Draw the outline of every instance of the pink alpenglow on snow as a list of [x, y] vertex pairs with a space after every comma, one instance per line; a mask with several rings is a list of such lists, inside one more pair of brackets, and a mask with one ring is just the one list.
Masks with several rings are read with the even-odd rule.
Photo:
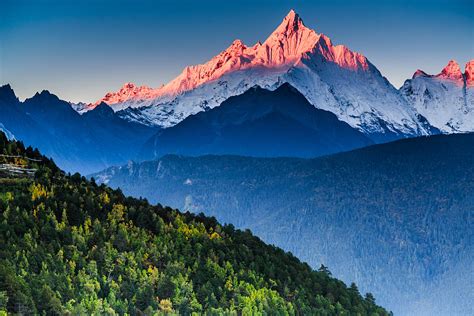
[[446, 79], [454, 81], [460, 84], [461, 85], [463, 85], [463, 81], [464, 81], [462, 72], [460, 67], [458, 63], [454, 60], [450, 60], [446, 66], [443, 69], [440, 74], [436, 75], [437, 78]]
[[442, 70], [439, 74], [435, 75], [431, 75], [419, 69], [413, 74], [412, 79], [419, 77], [425, 77], [444, 80], [447, 80], [457, 85], [463, 86], [465, 81], [467, 86], [472, 87], [474, 84], [474, 59], [467, 62], [465, 66], [465, 70], [464, 74], [463, 74], [459, 65], [455, 60], [450, 60], [446, 66]]
[[466, 65], [464, 75], [456, 61], [452, 60], [443, 69], [438, 75], [430, 75], [420, 70], [416, 71], [411, 80], [407, 80], [404, 85], [400, 90], [409, 103], [435, 127], [443, 132], [448, 133], [469, 132], [474, 131], [474, 73], [474, 60], [469, 61]]
[[412, 79], [419, 77], [430, 77], [430, 75], [429, 75], [425, 72], [419, 69], [413, 74]]
[[474, 59], [467, 62], [467, 63], [465, 67], [465, 75], [466, 85], [469, 87], [474, 87]]
[[[272, 91], [284, 83], [289, 83], [305, 96], [310, 103], [320, 109], [332, 112], [341, 120], [353, 127], [367, 133], [383, 135], [426, 135], [430, 133], [429, 127], [419, 119], [418, 113], [407, 101], [362, 54], [353, 51], [342, 45], [334, 45], [328, 36], [316, 32], [306, 26], [298, 15], [292, 9], [265, 41], [249, 46], [236, 39], [229, 47], [205, 63], [187, 67], [173, 80], [162, 87], [154, 89], [139, 89], [132, 84], [118, 92], [109, 94], [101, 100], [110, 105], [124, 119], [147, 125], [167, 128], [177, 124], [189, 116], [218, 106], [229, 97], [241, 94], [256, 85]], [[451, 79], [455, 71], [450, 68], [444, 74]]]
[[134, 98], [148, 98], [152, 96], [154, 89], [147, 86], [137, 86], [132, 83], [127, 83], [122, 86], [120, 90], [116, 92], [110, 92], [106, 94], [103, 98], [95, 103], [96, 105], [102, 102], [109, 104], [113, 104], [123, 102], [129, 99]]
[[252, 46], [246, 46], [241, 40], [236, 40], [226, 49], [206, 63], [187, 67], [183, 71], [179, 76], [164, 86], [156, 89], [152, 89], [148, 87], [138, 87], [130, 83], [126, 84], [117, 92], [108, 94], [96, 103], [104, 102], [108, 104], [117, 104], [131, 99], [142, 100], [152, 99], [164, 96], [174, 96], [187, 91], [192, 90], [201, 85], [219, 78], [230, 73], [252, 68], [266, 69], [270, 72], [277, 70], [287, 69], [310, 58], [311, 55], [318, 55], [327, 62], [336, 64], [340, 67], [355, 71], [366, 71], [369, 67], [368, 60], [361, 54], [353, 52], [343, 45], [334, 46], [329, 38], [323, 34], [319, 34], [305, 26], [298, 14], [291, 10], [281, 23], [263, 44], [259, 42]]

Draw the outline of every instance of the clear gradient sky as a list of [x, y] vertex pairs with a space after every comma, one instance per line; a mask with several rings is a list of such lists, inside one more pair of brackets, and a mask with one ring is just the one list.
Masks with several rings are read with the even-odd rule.
[[96, 101], [108, 91], [116, 91], [125, 81], [156, 87], [174, 78], [186, 65], [203, 63], [227, 47], [236, 38], [249, 45], [265, 40], [292, 7], [298, 12], [307, 26], [330, 37], [335, 44], [342, 44], [365, 55], [397, 88], [419, 68], [429, 73], [438, 73], [451, 58], [457, 60], [463, 69], [466, 62], [474, 57], [474, 0], [344, 0], [296, 1], [271, 0], [267, 1], [196, 1], [66, 0], [0, 0], [0, 84], [10, 83], [21, 100], [47, 88], [64, 100], [89, 102]]

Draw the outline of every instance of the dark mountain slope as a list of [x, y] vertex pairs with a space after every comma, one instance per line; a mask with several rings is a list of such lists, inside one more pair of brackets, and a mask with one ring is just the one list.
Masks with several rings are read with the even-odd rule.
[[348, 282], [355, 281], [364, 289], [374, 290], [383, 303], [396, 312], [409, 315], [433, 315], [472, 314], [472, 287], [474, 283], [472, 258], [474, 241], [474, 134], [444, 135], [410, 139], [309, 160], [301, 159], [270, 159], [227, 156], [206, 156], [193, 158], [168, 156], [156, 161], [111, 168], [93, 176], [114, 187], [120, 187], [128, 194], [139, 196], [196, 212], [203, 211], [225, 222], [231, 222], [242, 228], [249, 228], [266, 241], [291, 251], [314, 266], [322, 261], [331, 267], [334, 274]]
[[99, 170], [107, 166], [124, 163], [128, 160], [136, 157], [139, 150], [145, 141], [154, 134], [157, 130], [139, 124], [126, 122], [118, 117], [104, 104], [82, 116], [72, 109], [69, 103], [46, 91], [41, 92], [23, 102], [19, 102], [10, 86], [6, 85], [0, 88], [0, 124], [9, 132], [29, 145], [37, 146], [46, 154], [52, 157], [63, 168], [69, 171], [75, 171], [90, 172]]
[[[384, 309], [375, 305], [373, 296], [369, 294], [363, 299], [354, 283], [350, 288], [331, 276], [324, 267], [318, 273], [291, 255], [275, 247], [266, 245], [248, 231], [235, 230], [231, 225], [222, 226], [213, 218], [185, 213], [158, 205], [152, 206], [145, 201], [126, 197], [120, 192], [87, 180], [79, 175], [66, 175], [50, 160], [30, 148], [25, 149], [22, 143], [10, 142], [0, 132], [0, 166], [12, 168], [0, 172], [0, 290], [0, 314], [45, 315], [95, 315], [220, 314], [339, 315], [389, 315]], [[36, 171], [33, 176], [9, 172], [14, 167]]]
[[[83, 124], [89, 127], [91, 138], [93, 143], [97, 144], [101, 151], [103, 152], [105, 157], [114, 157], [123, 161], [136, 158], [141, 147], [149, 138], [152, 135], [156, 133], [156, 129], [151, 128], [137, 123], [125, 121], [117, 116], [109, 106], [104, 103], [102, 103], [93, 110], [82, 115]], [[108, 164], [113, 163], [108, 161]]]
[[274, 91], [265, 90], [259, 87], [255, 87], [238, 96], [232, 97], [225, 101], [218, 107], [189, 117], [175, 126], [161, 131], [143, 147], [143, 158], [159, 157], [165, 154], [199, 155], [206, 154], [231, 154], [266, 157], [285, 156], [312, 157], [366, 146], [373, 143], [367, 137], [347, 124], [338, 120], [334, 114], [316, 108], [308, 102], [302, 94], [288, 84], [284, 84]]
[[[42, 149], [46, 152], [52, 153], [57, 151], [59, 147], [53, 136], [45, 130], [29, 115], [25, 111], [21, 102], [19, 101], [10, 85], [5, 85], [0, 87], [0, 123], [6, 131], [14, 137], [19, 138], [29, 144], [41, 144]], [[45, 143], [45, 139], [50, 139], [51, 141]]]

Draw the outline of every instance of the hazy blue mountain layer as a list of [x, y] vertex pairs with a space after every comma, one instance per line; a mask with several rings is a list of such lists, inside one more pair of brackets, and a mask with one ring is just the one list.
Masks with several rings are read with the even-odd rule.
[[68, 171], [79, 171], [85, 173], [97, 171], [109, 166], [124, 163], [135, 157], [143, 143], [156, 132], [156, 129], [125, 121], [118, 117], [105, 103], [100, 105], [93, 110], [81, 115], [74, 110], [69, 103], [46, 91], [37, 94], [21, 103], [9, 85], [0, 87], [0, 123], [10, 136], [22, 141], [26, 144], [37, 147], [45, 154], [53, 158], [60, 167]]
[[196, 212], [201, 211], [242, 228], [249, 228], [266, 241], [282, 247], [315, 266], [322, 262], [331, 267], [333, 273], [344, 280], [357, 282], [363, 290], [370, 288], [385, 306], [401, 314], [472, 314], [474, 274], [472, 260], [474, 240], [474, 134], [444, 135], [409, 139], [310, 160], [291, 158], [266, 159], [231, 156], [206, 156], [193, 158], [177, 156], [166, 156], [159, 160], [111, 168], [93, 176], [100, 181], [122, 189], [125, 193]]

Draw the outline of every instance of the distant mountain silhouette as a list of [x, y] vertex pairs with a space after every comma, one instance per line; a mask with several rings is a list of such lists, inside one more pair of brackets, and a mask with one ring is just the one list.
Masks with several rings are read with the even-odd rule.
[[42, 152], [51, 157], [63, 168], [69, 171], [91, 172], [100, 170], [108, 166], [124, 163], [128, 160], [135, 158], [137, 153], [144, 142], [155, 133], [156, 129], [122, 120], [107, 105], [102, 104], [82, 116], [72, 109], [70, 104], [47, 91], [43, 91], [24, 101], [20, 102], [9, 85], [0, 87], [0, 122], [5, 130], [16, 139], [23, 141], [27, 145], [31, 145], [39, 148]]
[[313, 157], [352, 149], [372, 144], [372, 141], [360, 132], [341, 121], [333, 114], [323, 110], [317, 109], [306, 100], [304, 96], [289, 84], [284, 84], [274, 91], [270, 91], [259, 87], [253, 87], [241, 95], [232, 97], [225, 101], [218, 107], [189, 117], [175, 126], [159, 131], [143, 148], [142, 158], [150, 158], [157, 157], [167, 154], [198, 155], [209, 154], [231, 154], [251, 156], [270, 157], [280, 156]]

